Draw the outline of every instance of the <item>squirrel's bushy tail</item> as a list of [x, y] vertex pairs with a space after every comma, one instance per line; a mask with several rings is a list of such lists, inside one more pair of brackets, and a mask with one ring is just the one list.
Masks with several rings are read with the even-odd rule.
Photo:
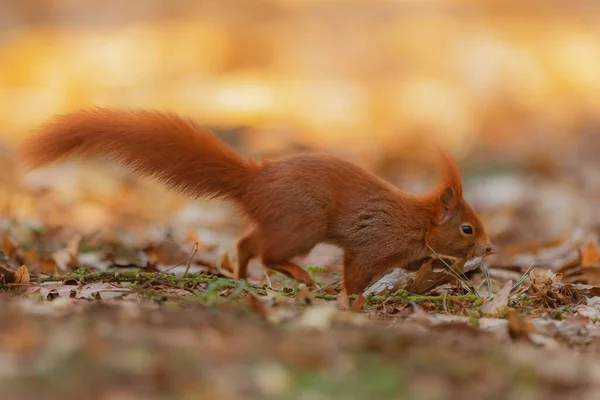
[[96, 108], [58, 116], [40, 128], [37, 133], [23, 142], [20, 149], [20, 157], [29, 168], [40, 167], [62, 159], [70, 155], [102, 156], [115, 161], [143, 176], [154, 178], [171, 189], [193, 197], [214, 197], [236, 199], [242, 196], [260, 165], [257, 161], [242, 157], [208, 130], [191, 121], [170, 113], [139, 110], [125, 111], [102, 108]]

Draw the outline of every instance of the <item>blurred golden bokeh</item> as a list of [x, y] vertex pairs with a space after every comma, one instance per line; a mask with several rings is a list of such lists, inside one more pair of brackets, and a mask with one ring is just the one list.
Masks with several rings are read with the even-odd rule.
[[260, 0], [232, 1], [131, 1], [126, 4], [115, 1], [70, 0], [10, 1], [3, 1], [0, 23], [0, 135], [10, 146], [51, 115], [93, 105], [168, 109], [191, 116], [204, 124], [224, 128], [246, 127], [255, 146], [272, 147], [290, 140], [326, 149], [347, 149], [358, 153], [375, 154], [412, 151], [429, 140], [463, 155], [483, 149], [521, 157], [544, 143], [550, 150], [560, 152], [567, 140], [596, 122], [600, 106], [600, 6], [591, 1], [391, 1]]

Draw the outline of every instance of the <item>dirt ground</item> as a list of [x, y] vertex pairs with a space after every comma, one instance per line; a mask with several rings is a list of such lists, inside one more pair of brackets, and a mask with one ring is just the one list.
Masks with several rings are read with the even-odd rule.
[[312, 291], [283, 276], [266, 273], [258, 263], [253, 264], [248, 284], [231, 279], [235, 257], [233, 246], [242, 226], [229, 207], [205, 201], [190, 202], [96, 164], [69, 163], [16, 179], [7, 165], [2, 176], [2, 267], [0, 321], [0, 399], [340, 399], [439, 399], [470, 398], [483, 399], [600, 399], [600, 257], [596, 227], [593, 178], [583, 173], [591, 167], [572, 169], [563, 165], [559, 177], [533, 173], [482, 176], [467, 171], [467, 197], [482, 214], [497, 251], [490, 257], [465, 264], [464, 275], [451, 275], [440, 260], [411, 272], [393, 271], [370, 289], [364, 304], [339, 294], [340, 251], [322, 245], [300, 262], [320, 285]]

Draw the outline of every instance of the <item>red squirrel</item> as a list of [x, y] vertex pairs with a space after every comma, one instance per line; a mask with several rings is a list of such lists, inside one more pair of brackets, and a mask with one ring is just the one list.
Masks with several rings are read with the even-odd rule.
[[293, 257], [307, 255], [315, 245], [326, 242], [344, 250], [342, 284], [347, 294], [361, 294], [374, 279], [393, 267], [404, 267], [432, 257], [432, 249], [439, 255], [461, 258], [483, 256], [491, 251], [491, 243], [481, 222], [469, 204], [463, 199], [462, 180], [458, 165], [448, 153], [441, 151], [441, 184], [429, 193], [418, 195], [404, 192], [356, 165], [330, 155], [318, 154], [292, 155], [273, 160], [255, 160], [241, 156], [211, 132], [192, 121], [171, 113], [155, 111], [94, 108], [55, 117], [22, 143], [19, 155], [29, 168], [40, 167], [72, 155], [103, 156], [128, 168], [141, 176], [154, 178], [168, 188], [195, 198], [217, 198], [233, 202], [250, 221], [251, 229], [237, 242], [238, 260], [236, 278], [246, 279], [248, 263], [255, 257], [260, 257], [264, 266], [311, 285], [313, 281], [305, 270], [290, 261]]

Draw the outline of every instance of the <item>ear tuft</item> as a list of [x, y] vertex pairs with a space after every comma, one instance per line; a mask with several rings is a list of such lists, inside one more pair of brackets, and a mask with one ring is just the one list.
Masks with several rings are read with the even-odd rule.
[[442, 194], [448, 187], [453, 189], [454, 193], [455, 201], [459, 200], [462, 196], [463, 192], [463, 187], [462, 178], [459, 167], [455, 159], [446, 151], [438, 148], [440, 155], [440, 162], [439, 167], [442, 190]]

